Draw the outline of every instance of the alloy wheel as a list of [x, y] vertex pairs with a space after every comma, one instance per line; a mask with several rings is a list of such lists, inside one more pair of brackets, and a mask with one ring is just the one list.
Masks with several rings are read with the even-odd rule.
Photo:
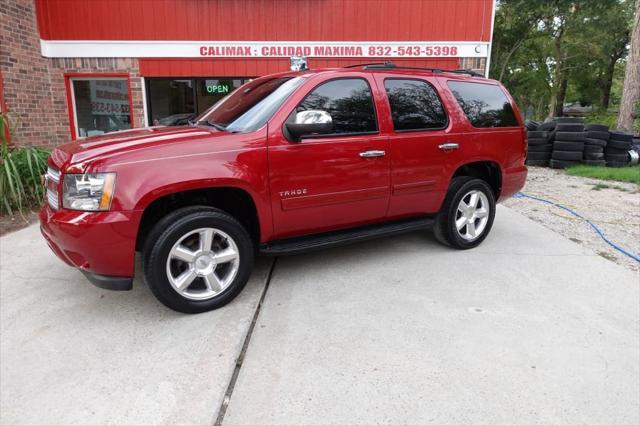
[[476, 190], [471, 190], [462, 197], [458, 205], [456, 213], [455, 226], [458, 233], [462, 238], [468, 241], [473, 241], [482, 235], [488, 222], [490, 205], [487, 197], [482, 191]]
[[238, 273], [240, 256], [238, 247], [235, 242], [227, 233], [215, 228], [200, 228], [189, 232], [178, 239], [170, 251], [166, 263], [166, 273], [169, 281], [174, 290], [187, 299], [196, 300], [205, 300], [210, 299], [221, 293], [231, 284]]

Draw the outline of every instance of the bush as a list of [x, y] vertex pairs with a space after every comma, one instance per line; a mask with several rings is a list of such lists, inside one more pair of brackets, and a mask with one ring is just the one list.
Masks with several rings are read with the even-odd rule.
[[[591, 113], [585, 117], [585, 122], [592, 124], [603, 124], [608, 126], [612, 130], [617, 130], [618, 113], [604, 112], [600, 112], [595, 112]], [[640, 134], [640, 118], [636, 118], [634, 121], [633, 132], [636, 135]]]
[[40, 204], [44, 197], [44, 188], [41, 181], [41, 176], [45, 173], [47, 165], [48, 151], [34, 147], [10, 147], [6, 136], [9, 128], [7, 119], [5, 115], [0, 114], [0, 137], [1, 141], [0, 152], [0, 213], [12, 214], [16, 211], [21, 211], [27, 208]]
[[618, 118], [616, 113], [600, 112], [593, 112], [585, 117], [585, 122], [591, 124], [602, 124], [608, 126], [611, 130], [615, 130], [617, 126], [617, 118]]

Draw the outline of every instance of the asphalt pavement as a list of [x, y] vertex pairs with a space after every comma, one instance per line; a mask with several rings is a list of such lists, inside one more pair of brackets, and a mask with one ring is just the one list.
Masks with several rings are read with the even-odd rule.
[[428, 233], [415, 233], [276, 260], [261, 309], [256, 308], [268, 280], [272, 259], [263, 259], [241, 297], [219, 311], [193, 316], [174, 313], [159, 304], [138, 277], [132, 292], [114, 293], [91, 287], [80, 273], [57, 261], [33, 227], [0, 238], [0, 424], [212, 424], [220, 419], [223, 424], [640, 424], [640, 277], [505, 207], [499, 207], [492, 235], [477, 249], [461, 252], [439, 246]]

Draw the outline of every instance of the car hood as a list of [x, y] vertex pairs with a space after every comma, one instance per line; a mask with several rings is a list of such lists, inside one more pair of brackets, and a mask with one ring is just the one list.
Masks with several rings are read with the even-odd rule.
[[198, 127], [177, 126], [173, 127], [158, 126], [152, 127], [128, 130], [102, 135], [89, 137], [57, 147], [52, 153], [51, 162], [58, 168], [72, 164], [81, 166], [90, 161], [135, 150], [145, 149], [162, 145], [182, 143], [197, 139], [225, 136], [229, 133], [219, 131], [212, 128], [196, 126]]

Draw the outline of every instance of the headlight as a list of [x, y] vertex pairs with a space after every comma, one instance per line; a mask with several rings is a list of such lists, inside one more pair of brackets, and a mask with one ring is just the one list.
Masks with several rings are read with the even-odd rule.
[[95, 174], [63, 174], [63, 207], [69, 209], [87, 211], [104, 211], [109, 210], [111, 204], [115, 182], [115, 173], [99, 173]]

